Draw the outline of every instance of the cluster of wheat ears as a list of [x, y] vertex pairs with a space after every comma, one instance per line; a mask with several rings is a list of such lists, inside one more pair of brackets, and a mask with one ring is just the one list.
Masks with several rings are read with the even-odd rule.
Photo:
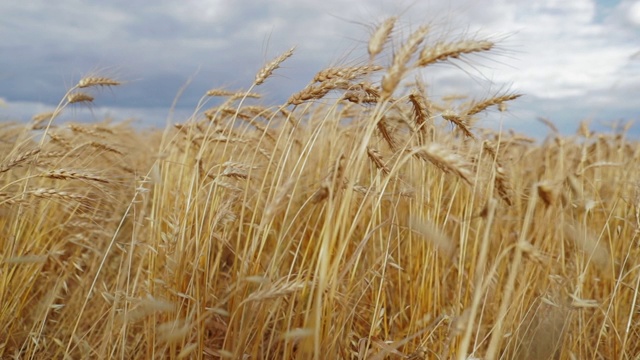
[[[251, 359], [273, 358], [442, 359], [632, 359], [640, 353], [639, 285], [640, 281], [640, 147], [622, 133], [594, 134], [584, 124], [575, 136], [561, 136], [555, 130], [541, 143], [520, 135], [480, 129], [476, 124], [480, 113], [497, 117], [518, 94], [504, 93], [466, 102], [431, 101], [421, 80], [410, 79], [420, 68], [491, 50], [495, 44], [486, 40], [428, 41], [428, 27], [420, 27], [398, 42], [387, 65], [377, 65], [394, 32], [396, 18], [390, 18], [375, 29], [368, 45], [370, 59], [366, 65], [322, 69], [308, 86], [277, 107], [250, 105], [260, 94], [252, 92], [295, 52], [293, 48], [260, 69], [249, 91], [209, 90], [188, 120], [164, 130], [137, 130], [125, 123], [60, 123], [56, 119], [72, 104], [93, 102], [96, 88], [119, 86], [119, 80], [88, 75], [71, 88], [54, 112], [35, 116], [32, 122], [1, 127], [0, 138], [0, 358], [92, 358], [208, 358]], [[218, 107], [205, 106], [215, 96], [224, 100]]]

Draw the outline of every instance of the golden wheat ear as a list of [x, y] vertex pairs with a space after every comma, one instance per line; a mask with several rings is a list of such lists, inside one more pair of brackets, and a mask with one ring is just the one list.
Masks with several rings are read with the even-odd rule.
[[381, 84], [383, 98], [389, 98], [395, 90], [398, 84], [408, 68], [407, 65], [412, 56], [413, 56], [429, 31], [429, 26], [421, 26], [409, 36], [409, 37], [394, 56], [391, 66], [387, 69], [387, 73], [383, 76]]
[[491, 50], [495, 45], [493, 42], [485, 40], [463, 40], [456, 42], [439, 42], [434, 45], [426, 46], [420, 53], [420, 55], [416, 64], [417, 67], [424, 67], [437, 62], [445, 61], [449, 59], [456, 59], [463, 55], [479, 52], [485, 52]]
[[78, 88], [86, 88], [99, 86], [103, 87], [104, 86], [116, 86], [121, 85], [121, 82], [110, 78], [104, 77], [98, 77], [88, 76], [90, 77], [85, 77], [80, 80], [77, 85]]
[[93, 102], [94, 98], [94, 97], [89, 94], [82, 92], [72, 92], [74, 93], [70, 93], [67, 97], [67, 101], [69, 104], [80, 103], [88, 103]]
[[371, 37], [368, 44], [368, 52], [370, 56], [371, 61], [383, 50], [383, 46], [388, 40], [392, 32], [398, 17], [390, 17], [380, 24]]
[[280, 64], [293, 55], [295, 48], [294, 46], [288, 50], [268, 63], [262, 68], [257, 73], [254, 81], [254, 85], [259, 85], [263, 83], [266, 79], [272, 75], [273, 71], [279, 68]]

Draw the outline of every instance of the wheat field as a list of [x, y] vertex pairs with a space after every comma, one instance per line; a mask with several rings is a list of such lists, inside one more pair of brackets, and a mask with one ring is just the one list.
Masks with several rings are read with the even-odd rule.
[[[640, 314], [638, 302], [640, 279], [640, 147], [623, 132], [596, 134], [584, 122], [574, 136], [561, 136], [549, 121], [550, 135], [542, 140], [483, 128], [479, 116], [508, 117], [508, 104], [521, 95], [509, 91], [461, 101], [434, 101], [416, 74], [421, 68], [491, 51], [495, 43], [480, 38], [427, 42], [428, 26], [420, 27], [391, 45], [396, 17], [382, 22], [372, 34], [367, 47], [370, 59], [361, 65], [325, 68], [285, 103], [272, 106], [259, 105], [260, 87], [295, 51], [294, 47], [260, 68], [249, 90], [212, 89], [204, 94], [192, 117], [167, 129], [141, 130], [123, 122], [63, 123], [58, 119], [69, 107], [90, 104], [105, 86], [116, 92], [121, 80], [98, 76], [85, 76], [67, 92], [54, 112], [35, 115], [31, 123], [6, 124], [0, 134], [0, 358], [35, 359], [213, 359], [637, 359], [640, 354]], [[385, 63], [380, 54], [386, 49], [393, 53]]]

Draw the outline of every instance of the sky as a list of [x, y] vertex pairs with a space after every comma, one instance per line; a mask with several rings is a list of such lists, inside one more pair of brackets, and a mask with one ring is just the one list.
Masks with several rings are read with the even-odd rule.
[[[68, 89], [84, 76], [92, 73], [122, 80], [123, 86], [100, 90], [91, 107], [77, 106], [67, 115], [82, 121], [99, 121], [108, 116], [118, 120], [134, 118], [139, 125], [164, 127], [167, 122], [182, 122], [188, 118], [205, 92], [212, 88], [248, 89], [262, 65], [295, 45], [295, 53], [274, 75], [256, 89], [266, 96], [260, 101], [265, 105], [278, 105], [308, 84], [316, 72], [330, 66], [367, 64], [367, 42], [375, 26], [390, 16], [399, 16], [393, 39], [377, 61], [386, 66], [403, 38], [425, 22], [432, 27], [425, 43], [465, 38], [488, 39], [497, 43], [494, 51], [428, 67], [418, 75], [428, 84], [429, 95], [435, 99], [452, 94], [463, 94], [477, 99], [504, 91], [524, 94], [511, 104], [507, 113], [490, 112], [480, 119], [479, 126], [501, 127], [536, 137], [546, 136], [548, 129], [536, 119], [542, 117], [549, 119], [565, 134], [574, 133], [580, 121], [589, 120], [593, 129], [610, 132], [612, 123], [640, 119], [640, 0], [450, 0], [352, 0], [348, 2], [335, 0], [233, 0], [133, 1], [29, 0], [31, 1], [0, 1], [0, 122], [30, 119], [33, 115], [53, 109]], [[640, 135], [640, 124], [631, 126], [630, 134]], [[180, 92], [174, 112], [169, 109]]]

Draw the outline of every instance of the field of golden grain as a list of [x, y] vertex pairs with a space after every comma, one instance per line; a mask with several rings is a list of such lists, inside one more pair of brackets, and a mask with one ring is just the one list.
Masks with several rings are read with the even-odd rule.
[[[279, 106], [256, 105], [260, 87], [296, 49], [292, 49], [262, 67], [248, 91], [209, 90], [191, 118], [168, 129], [140, 130], [125, 123], [62, 123], [57, 119], [73, 104], [91, 103], [99, 88], [119, 86], [120, 80], [88, 75], [70, 89], [54, 112], [36, 115], [29, 124], [3, 125], [0, 137], [0, 358], [40, 359], [59, 358], [182, 359], [193, 358], [264, 359], [636, 359], [640, 351], [639, 285], [640, 281], [640, 146], [623, 133], [595, 134], [584, 123], [575, 136], [560, 136], [550, 122], [550, 136], [540, 141], [508, 132], [486, 131], [478, 121], [479, 114], [508, 118], [508, 104], [520, 95], [506, 92], [466, 101], [434, 102], [415, 75], [416, 69], [493, 49], [493, 42], [475, 39], [434, 43], [424, 41], [428, 27], [420, 27], [399, 42], [389, 63], [378, 63], [378, 55], [389, 42], [396, 18], [389, 18], [372, 35], [368, 47], [370, 62], [359, 66], [324, 68], [308, 85]], [[214, 97], [226, 99], [220, 106], [208, 106]]]

